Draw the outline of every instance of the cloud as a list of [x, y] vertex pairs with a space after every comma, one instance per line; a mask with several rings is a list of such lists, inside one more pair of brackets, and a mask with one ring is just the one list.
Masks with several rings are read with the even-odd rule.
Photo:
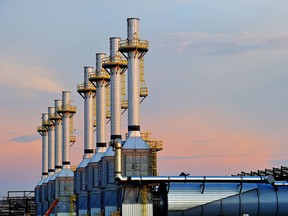
[[0, 62], [0, 85], [10, 88], [15, 88], [25, 92], [26, 91], [32, 91], [36, 92], [37, 91], [53, 93], [60, 92], [62, 88], [60, 84], [56, 81], [52, 74], [54, 74], [49, 69], [44, 67], [40, 65], [27, 65], [23, 63], [17, 62], [12, 62], [2, 59]]
[[215, 54], [219, 55], [232, 54], [239, 54], [251, 52], [256, 51], [262, 51], [284, 49], [288, 49], [288, 35], [280, 35], [264, 36], [255, 34], [250, 32], [246, 32], [237, 34], [210, 34], [202, 32], [177, 32], [173, 33], [165, 33], [164, 36], [170, 41], [169, 46], [174, 44], [174, 48], [179, 52], [191, 52], [214, 55]]
[[23, 143], [27, 143], [32, 142], [39, 139], [39, 135], [33, 134], [34, 135], [29, 135], [19, 136], [9, 139], [9, 141], [14, 142]]

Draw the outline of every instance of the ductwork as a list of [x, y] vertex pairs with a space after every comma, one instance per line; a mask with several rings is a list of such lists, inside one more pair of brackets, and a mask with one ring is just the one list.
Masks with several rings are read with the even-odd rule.
[[220, 176], [132, 176], [126, 177], [128, 176], [122, 177], [122, 144], [120, 139], [114, 139], [115, 157], [115, 178], [118, 183], [129, 182], [129, 183], [142, 185], [146, 183], [156, 183], [160, 184], [161, 183], [180, 182], [184, 183], [189, 182], [200, 182], [204, 183], [208, 182], [221, 183], [226, 182], [233, 183], [237, 182], [238, 183], [267, 183], [271, 184], [274, 183], [274, 178], [271, 176], [224, 176], [226, 177]]

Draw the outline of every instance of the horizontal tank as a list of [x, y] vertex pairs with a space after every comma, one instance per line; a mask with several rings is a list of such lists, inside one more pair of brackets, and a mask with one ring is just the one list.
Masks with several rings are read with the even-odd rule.
[[268, 216], [288, 215], [288, 188], [285, 186], [280, 186], [278, 187], [271, 184], [263, 183], [228, 183], [170, 183], [170, 186], [163, 184], [158, 188], [158, 193], [155, 194], [159, 202], [154, 204], [156, 215], [183, 216], [188, 215], [210, 216], [223, 215], [227, 216], [242, 215], [247, 215], [251, 216], [255, 215]]

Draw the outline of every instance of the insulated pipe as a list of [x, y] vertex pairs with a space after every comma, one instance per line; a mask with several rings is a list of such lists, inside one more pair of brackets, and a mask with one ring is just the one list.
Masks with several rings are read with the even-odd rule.
[[121, 140], [117, 138], [117, 139], [114, 140], [115, 156], [114, 165], [115, 169], [114, 173], [115, 171], [115, 179], [118, 180], [116, 179], [121, 179], [122, 175], [122, 161], [121, 157], [122, 151], [122, 147]]
[[[91, 157], [93, 153], [92, 141], [93, 139], [93, 101], [95, 93], [95, 91], [86, 91], [84, 94], [84, 158]], [[87, 66], [88, 67], [84, 67], [84, 88], [89, 89], [90, 82], [89, 79], [89, 73], [93, 73], [93, 67]]]
[[146, 182], [152, 183], [171, 182], [198, 182], [205, 183], [207, 182], [224, 183], [267, 183], [271, 184], [275, 181], [273, 176], [130, 176], [132, 177], [128, 177], [128, 181], [135, 182], [139, 182], [140, 184]]
[[[41, 133], [42, 138], [42, 179], [47, 177], [48, 173], [48, 143], [47, 130], [46, 130]], [[42, 116], [42, 121], [47, 122], [48, 120], [48, 115], [47, 113], [43, 113]], [[42, 126], [43, 128], [43, 125]]]
[[273, 176], [221, 176], [136, 176], [122, 177], [122, 145], [120, 139], [114, 139], [115, 157], [115, 180], [121, 183], [127, 182], [139, 184], [148, 183], [155, 183], [184, 182], [182, 183], [189, 182], [199, 182], [203, 183], [208, 182], [220, 182], [231, 183], [235, 182], [240, 183], [258, 183], [262, 182], [271, 184], [275, 182]]
[[[133, 130], [134, 131], [140, 131], [140, 119], [139, 121], [140, 116], [139, 114], [140, 110], [139, 89], [139, 54], [136, 48], [134, 49], [130, 49], [127, 54], [128, 58], [128, 135], [130, 136]], [[128, 29], [127, 34], [128, 40], [128, 44], [133, 42], [136, 43], [139, 39], [139, 19], [137, 18], [128, 18], [127, 21]], [[140, 136], [140, 133], [136, 133], [137, 136]]]
[[102, 59], [107, 55], [103, 53], [97, 53], [96, 56], [96, 75], [97, 79], [96, 82], [96, 86], [97, 90], [96, 91], [96, 107], [97, 131], [97, 142], [96, 146], [97, 152], [105, 152], [106, 150], [106, 88], [107, 82], [104, 78], [105, 74], [105, 70], [102, 67]]
[[[62, 149], [62, 168], [65, 169], [70, 169], [70, 154], [69, 150], [70, 144], [70, 114], [68, 110], [69, 110], [70, 104], [70, 92], [68, 91], [62, 91], [62, 111], [63, 109], [62, 118], [62, 146], [63, 144]], [[64, 110], [67, 110], [67, 112], [64, 112]]]
[[[121, 139], [121, 86], [121, 74], [120, 74], [122, 70], [116, 65], [113, 67], [111, 67], [110, 72], [110, 86], [111, 98], [110, 96], [111, 104], [111, 125], [110, 123], [111, 129], [111, 140], [113, 140], [117, 138]], [[110, 40], [110, 54], [111, 62], [115, 62], [119, 61], [120, 57], [118, 49], [120, 38], [118, 37], [111, 37]]]
[[[55, 111], [54, 116], [55, 135], [55, 170], [56, 174], [58, 171], [59, 173], [62, 168], [62, 120], [60, 115]], [[56, 108], [62, 106], [62, 101], [60, 100], [55, 100], [55, 106]]]
[[55, 169], [54, 171], [55, 165], [55, 129], [53, 124], [51, 120], [50, 119], [51, 116], [53, 116], [55, 111], [55, 107], [48, 107], [48, 119], [49, 125], [47, 129], [48, 131], [48, 169], [49, 175], [53, 176]]

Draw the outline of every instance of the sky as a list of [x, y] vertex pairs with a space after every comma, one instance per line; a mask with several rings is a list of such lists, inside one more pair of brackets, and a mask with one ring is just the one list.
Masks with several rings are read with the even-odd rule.
[[[71, 148], [71, 164], [78, 165], [82, 159], [83, 149], [83, 100], [76, 90], [77, 84], [83, 83], [83, 66], [95, 66], [95, 53], [102, 52], [109, 53], [109, 37], [119, 36], [124, 40], [127, 36], [127, 17], [140, 17], [140, 38], [149, 40], [149, 51], [145, 56], [145, 78], [150, 94], [141, 105], [141, 131], [150, 131], [155, 139], [163, 140], [164, 148], [158, 155], [158, 170], [160, 175], [179, 175], [182, 171], [194, 175], [229, 175], [241, 172], [283, 166], [288, 166], [287, 144], [288, 140], [288, 37], [287, 14], [288, 2], [284, 0], [188, 0], [169, 1], [159, 0], [134, 1], [128, 0], [120, 2], [115, 0], [103, 1], [88, 0], [84, 1], [68, 0], [57, 1], [17, 0], [0, 0], [0, 7], [0, 156], [0, 196], [11, 190], [33, 190], [41, 177], [41, 136], [37, 134], [36, 127], [41, 124], [41, 114], [47, 112], [47, 106], [54, 106], [54, 99], [61, 99], [61, 90], [70, 90], [73, 103], [77, 108], [75, 123], [77, 141]], [[127, 115], [122, 116], [122, 133], [127, 132]]]

